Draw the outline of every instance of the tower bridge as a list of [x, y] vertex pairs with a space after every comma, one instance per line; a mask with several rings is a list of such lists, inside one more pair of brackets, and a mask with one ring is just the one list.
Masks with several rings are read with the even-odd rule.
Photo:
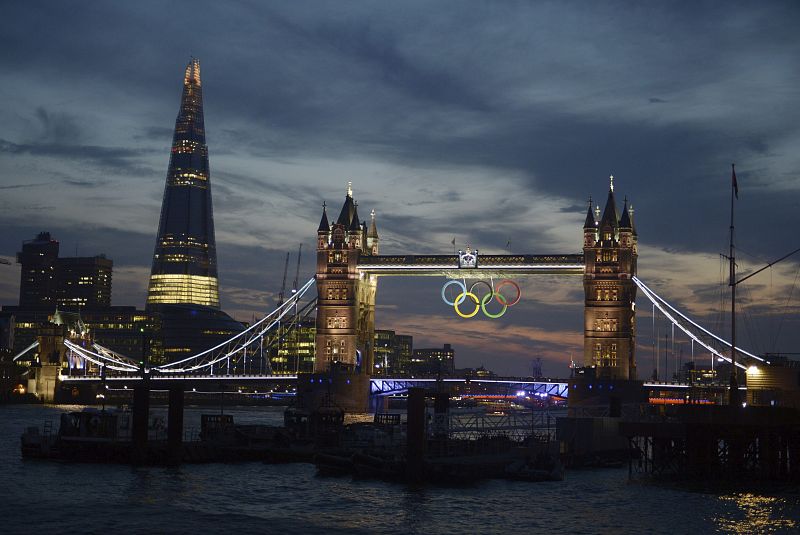
[[[584, 291], [584, 366], [595, 366], [598, 376], [605, 379], [632, 380], [636, 378], [635, 351], [635, 302], [637, 287], [633, 281], [636, 274], [638, 251], [638, 236], [633, 223], [633, 211], [626, 199], [621, 216], [617, 208], [612, 177], [604, 210], [589, 205], [583, 229], [583, 254], [530, 254], [484, 255], [470, 249], [451, 255], [380, 255], [380, 241], [374, 209], [369, 226], [359, 218], [357, 203], [349, 184], [339, 216], [331, 222], [324, 203], [317, 235], [317, 298], [315, 374], [325, 374], [337, 370], [346, 374], [359, 375], [369, 374], [374, 365], [375, 306], [379, 276], [436, 276], [454, 280], [507, 278], [544, 275], [582, 276]], [[486, 303], [463, 285], [463, 292], [454, 300], [457, 305], [471, 299], [476, 309]], [[487, 285], [492, 293], [496, 290], [493, 283]]]
[[[549, 254], [484, 255], [470, 249], [450, 255], [379, 255], [379, 240], [374, 212], [369, 229], [358, 219], [356, 203], [349, 188], [340, 218], [330, 224], [325, 206], [318, 231], [316, 274], [284, 302], [245, 330], [204, 351], [157, 367], [109, 350], [81, 337], [63, 340], [63, 362], [83, 362], [83, 369], [57, 377], [65, 385], [107, 381], [113, 384], [138, 383], [145, 378], [154, 385], [214, 382], [231, 384], [296, 381], [299, 397], [313, 402], [330, 393], [332, 383], [349, 409], [366, 409], [368, 393], [376, 397], [398, 394], [413, 386], [435, 385], [433, 379], [372, 377], [375, 303], [380, 276], [439, 276], [455, 281], [544, 275], [581, 276], [584, 289], [584, 366], [595, 367], [598, 381], [629, 381], [636, 378], [635, 355], [635, 296], [638, 288], [677, 327], [716, 357], [727, 361], [730, 343], [698, 325], [644, 284], [636, 275], [637, 237], [626, 201], [623, 216], [617, 219], [614, 192], [610, 187], [605, 212], [589, 207], [584, 227], [583, 254]], [[276, 329], [290, 324], [298, 309], [310, 314], [316, 309], [316, 354], [313, 374], [277, 375], [252, 363], [265, 362], [264, 353], [276, 339]], [[581, 394], [578, 382], [570, 380], [538, 381], [527, 379], [509, 379], [501, 381], [508, 389], [566, 397], [573, 393]], [[679, 393], [687, 387], [682, 384], [651, 383], [649, 387]], [[737, 365], [745, 368], [748, 361], [764, 361], [758, 356], [737, 348], [746, 361]], [[500, 386], [497, 380], [472, 379], [473, 383]], [[455, 384], [465, 380], [447, 378], [441, 384]], [[35, 350], [35, 343], [25, 351]]]

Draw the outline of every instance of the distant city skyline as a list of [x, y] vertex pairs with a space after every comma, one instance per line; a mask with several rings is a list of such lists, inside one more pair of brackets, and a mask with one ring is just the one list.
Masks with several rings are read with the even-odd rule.
[[[383, 254], [446, 253], [468, 244], [486, 253], [579, 253], [588, 195], [602, 205], [613, 173], [620, 202], [626, 194], [635, 209], [640, 242], [639, 274], [649, 285], [717, 332], [727, 333], [724, 253], [728, 238], [731, 162], [737, 163], [736, 240], [743, 274], [800, 246], [795, 230], [800, 201], [800, 110], [797, 106], [800, 6], [790, 2], [642, 6], [633, 10], [628, 3], [513, 5], [409, 3], [406, 7], [318, 2], [309, 6], [197, 3], [197, 10], [146, 2], [85, 6], [11, 4], [0, 24], [5, 52], [0, 58], [4, 81], [0, 86], [0, 256], [13, 265], [0, 265], [0, 304], [17, 303], [20, 267], [12, 262], [23, 241], [47, 230], [62, 245], [62, 256], [106, 254], [114, 263], [113, 304], [144, 306], [175, 114], [177, 77], [192, 55], [202, 60], [206, 126], [214, 193], [221, 309], [244, 321], [275, 305], [286, 253], [303, 244], [302, 280], [312, 277], [315, 233], [323, 200], [339, 206], [349, 180], [363, 205], [376, 210]], [[458, 367], [485, 366], [503, 374], [527, 374], [534, 358], [543, 357], [545, 374], [565, 376], [567, 362], [582, 355], [583, 291], [580, 279], [522, 278], [523, 301], [501, 320], [460, 320], [439, 299], [440, 280], [383, 278], [378, 285], [376, 327], [409, 334], [421, 348], [451, 343], [458, 353]], [[796, 256], [755, 277], [742, 288], [741, 343], [753, 351], [800, 351], [799, 260]], [[650, 375], [651, 308], [639, 299], [639, 377]]]

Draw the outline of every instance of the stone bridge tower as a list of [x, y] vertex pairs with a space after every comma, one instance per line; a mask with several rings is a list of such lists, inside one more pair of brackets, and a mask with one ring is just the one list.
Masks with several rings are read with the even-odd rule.
[[328, 219], [325, 206], [318, 230], [316, 275], [318, 295], [316, 326], [316, 349], [314, 373], [325, 373], [336, 367], [352, 372], [371, 375], [374, 358], [373, 346], [375, 303], [377, 284], [377, 276], [360, 275], [357, 268], [361, 256], [377, 255], [379, 239], [373, 211], [370, 229], [359, 219], [357, 203], [353, 199], [351, 188], [349, 184], [345, 201], [338, 218], [331, 224]]
[[595, 366], [597, 378], [636, 379], [635, 344], [635, 301], [637, 288], [631, 278], [637, 274], [638, 240], [633, 220], [633, 207], [629, 206], [626, 197], [621, 216], [617, 212], [612, 175], [606, 204], [601, 216], [599, 206], [594, 212], [590, 202], [584, 226], [584, 240], [585, 272], [584, 276], [585, 308], [584, 367]]

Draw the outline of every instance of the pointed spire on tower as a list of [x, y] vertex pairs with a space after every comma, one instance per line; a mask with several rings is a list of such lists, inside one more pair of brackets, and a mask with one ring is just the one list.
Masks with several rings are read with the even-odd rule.
[[596, 222], [593, 211], [592, 206], [592, 199], [590, 195], [588, 202], [588, 206], [587, 213], [584, 225], [584, 229], [595, 229]]
[[352, 193], [352, 182], [348, 182], [348, 183], [345, 201], [338, 217], [336, 223], [345, 226], [345, 228], [349, 228], [352, 221], [354, 209], [354, 203]]
[[329, 232], [330, 228], [326, 210], [326, 204], [327, 203], [323, 202], [323, 211], [320, 223], [318, 228], [318, 232]]
[[623, 212], [620, 218], [619, 223], [620, 228], [632, 229], [632, 223], [630, 218], [627, 195], [624, 199], [624, 203]]
[[631, 229], [632, 229], [632, 233], [634, 237], [638, 236], [637, 231], [635, 226], [634, 215], [634, 209], [632, 203], [628, 208], [627, 212], [628, 211]]
[[349, 229], [351, 231], [360, 231], [360, 222], [358, 217], [357, 208], [358, 204], [353, 202], [353, 210], [352, 217]]
[[600, 228], [607, 228], [616, 229], [619, 225], [619, 216], [617, 211], [613, 189], [613, 175], [610, 176], [610, 188], [606, 204], [599, 224]]
[[371, 222], [369, 231], [368, 236], [370, 238], [378, 238], [378, 233], [376, 225], [376, 213], [374, 209], [371, 212]]

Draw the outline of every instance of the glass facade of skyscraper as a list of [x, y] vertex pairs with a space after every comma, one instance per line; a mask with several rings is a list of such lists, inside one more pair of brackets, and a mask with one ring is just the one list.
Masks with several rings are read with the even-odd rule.
[[208, 156], [208, 150], [205, 140], [201, 78], [199, 60], [193, 59], [186, 68], [180, 109], [176, 121], [148, 292], [147, 304], [148, 310], [163, 304], [191, 304], [219, 308], [216, 253]]

